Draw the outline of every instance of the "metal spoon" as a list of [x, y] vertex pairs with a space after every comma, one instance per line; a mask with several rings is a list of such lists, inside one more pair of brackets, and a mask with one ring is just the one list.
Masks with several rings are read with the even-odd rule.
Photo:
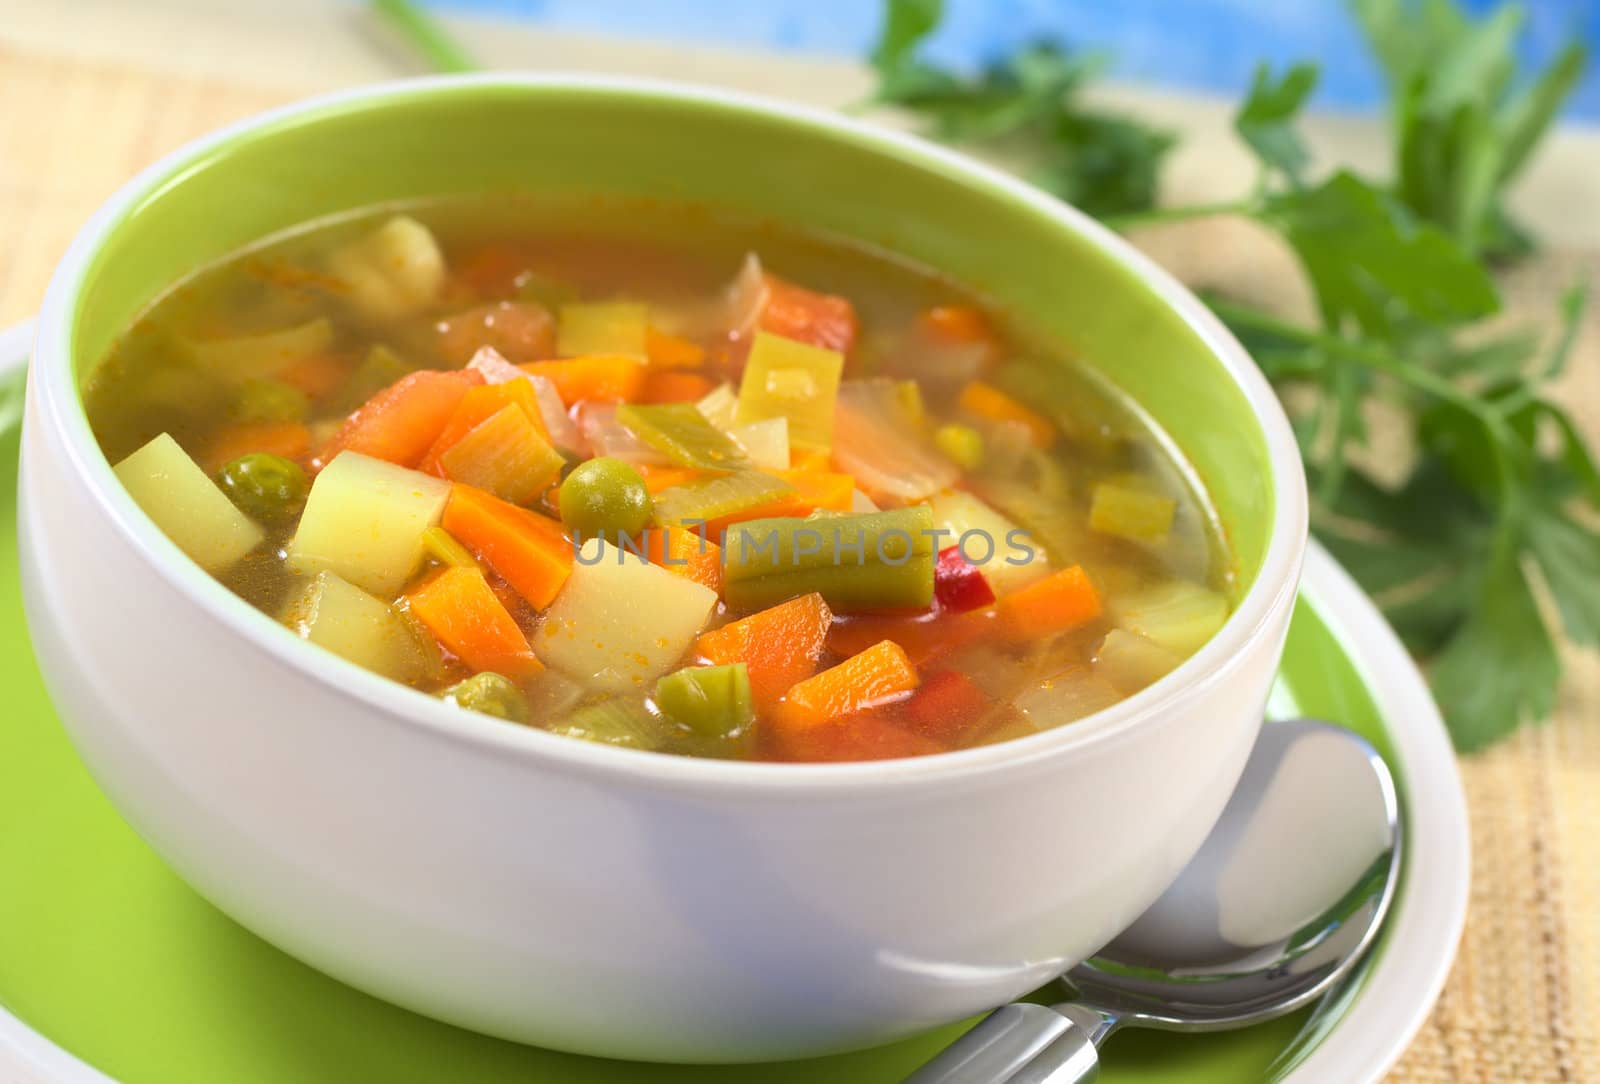
[[1289, 1013], [1323, 994], [1350, 971], [1376, 937], [1395, 890], [1401, 850], [1399, 811], [1392, 777], [1376, 750], [1352, 732], [1323, 722], [1297, 720], [1264, 725], [1235, 792], [1200, 851], [1165, 894], [1097, 956], [1075, 967], [1064, 976], [1076, 997], [1052, 1006], [1016, 1002], [998, 1009], [905, 1081], [911, 1084], [1077, 1084], [1097, 1075], [1099, 1045], [1125, 1024], [1189, 1032], [1238, 1028]]

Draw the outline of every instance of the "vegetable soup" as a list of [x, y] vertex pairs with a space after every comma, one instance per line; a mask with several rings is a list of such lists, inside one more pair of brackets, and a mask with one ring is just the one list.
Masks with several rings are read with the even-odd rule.
[[315, 646], [466, 709], [583, 740], [679, 754], [786, 761], [860, 760], [934, 753], [1033, 734], [1114, 704], [1162, 677], [1215, 633], [1229, 613], [1233, 566], [1205, 501], [1167, 441], [1098, 377], [947, 278], [861, 246], [683, 208], [597, 205], [580, 214], [509, 196], [391, 208], [309, 226], [199, 272], [150, 307], [91, 376], [85, 399], [98, 440], [134, 499], [183, 551], [232, 590]]

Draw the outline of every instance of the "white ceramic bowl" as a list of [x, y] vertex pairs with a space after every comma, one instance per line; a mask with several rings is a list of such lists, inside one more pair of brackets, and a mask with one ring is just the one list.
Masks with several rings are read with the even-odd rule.
[[[838, 117], [722, 93], [619, 80], [549, 80], [499, 76], [374, 87], [269, 115], [180, 151], [130, 183], [85, 226], [54, 277], [40, 321], [27, 407], [20, 489], [26, 605], [40, 664], [72, 739], [105, 792], [151, 845], [206, 898], [274, 944], [351, 984], [421, 1012], [494, 1034], [567, 1050], [639, 1059], [729, 1061], [808, 1055], [886, 1041], [1017, 997], [1098, 948], [1151, 902], [1197, 848], [1227, 797], [1254, 737], [1290, 615], [1305, 540], [1305, 493], [1295, 444], [1270, 389], [1239, 346], [1190, 294], [1128, 246], [1071, 209], [964, 158]], [[776, 765], [694, 760], [599, 747], [462, 713], [312, 649], [209, 579], [168, 541], [122, 491], [93, 440], [77, 397], [93, 304], [119, 305], [134, 259], [159, 259], [148, 229], [164, 227], [173, 245], [233, 247], [236, 237], [209, 237], [198, 195], [185, 216], [161, 218], [171, 194], [209, 162], [359, 118], [379, 128], [413, 108], [452, 109], [482, 97], [532, 118], [573, 105], [661, 125], [759, 125], [814, 144], [812, 187], [848, 186], [848, 173], [880, 169], [933, 178], [993, 218], [1027, 215], [1047, 269], [1056, 248], [1138, 280], [1158, 315], [1214, 362], [1212, 381], [1245, 404], [1259, 431], [1227, 435], [1261, 450], [1262, 545], [1253, 582], [1220, 634], [1173, 674], [1117, 707], [1063, 729], [1000, 745], [912, 760], [840, 765]], [[973, 225], [968, 208], [903, 231], [914, 254]], [[755, 183], [751, 201], [782, 201]]]

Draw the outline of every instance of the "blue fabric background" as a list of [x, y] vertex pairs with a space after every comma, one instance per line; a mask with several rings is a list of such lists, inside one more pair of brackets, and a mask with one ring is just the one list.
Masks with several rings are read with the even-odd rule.
[[[1383, 101], [1381, 83], [1343, 0], [946, 0], [947, 20], [929, 46], [933, 57], [969, 66], [1039, 34], [1104, 48], [1114, 54], [1117, 74], [1140, 81], [1234, 93], [1246, 87], [1256, 60], [1316, 59], [1324, 66], [1319, 103], [1336, 108], [1369, 108]], [[601, 31], [634, 37], [685, 40], [861, 56], [875, 38], [882, 9], [877, 0], [429, 0], [442, 10], [510, 16], [561, 28]], [[1526, 0], [1529, 13], [1522, 48], [1529, 58], [1548, 59], [1568, 33], [1578, 32], [1600, 53], [1600, 0]], [[1593, 62], [1570, 107], [1573, 116], [1600, 121], [1600, 71]], [[1494, 6], [1494, 0], [1464, 0], [1467, 7], [1481, 11]]]

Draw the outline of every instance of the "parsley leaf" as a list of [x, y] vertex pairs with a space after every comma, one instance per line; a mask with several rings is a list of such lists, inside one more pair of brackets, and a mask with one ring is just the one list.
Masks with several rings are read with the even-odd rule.
[[1354, 10], [1387, 75], [1394, 101], [1396, 195], [1417, 214], [1447, 230], [1468, 253], [1500, 259], [1521, 255], [1530, 244], [1499, 204], [1504, 187], [1518, 174], [1581, 75], [1588, 56], [1580, 41], [1571, 41], [1543, 73], [1518, 89], [1515, 45], [1526, 17], [1521, 4], [1506, 4], [1474, 23], [1450, 0], [1402, 3], [1391, 0], [1355, 0]]
[[1104, 58], [1047, 41], [1033, 43], [969, 76], [933, 67], [917, 57], [916, 49], [937, 24], [942, 5], [935, 0], [889, 0], [880, 39], [869, 56], [880, 77], [873, 102], [906, 110], [922, 118], [927, 132], [940, 140], [981, 150], [1021, 152], [1020, 167], [1037, 185], [1095, 215], [1142, 210], [1153, 205], [1161, 163], [1175, 142], [1173, 136], [1127, 117], [1083, 105], [1079, 92], [1103, 70]]
[[1561, 668], [1553, 640], [1545, 626], [1526, 575], [1514, 552], [1502, 552], [1492, 560], [1465, 621], [1439, 654], [1433, 668], [1433, 688], [1451, 728], [1457, 747], [1465, 751], [1476, 750], [1511, 732], [1522, 722], [1547, 716], [1553, 705]]
[[1236, 131], [1268, 168], [1278, 170], [1297, 186], [1310, 157], [1303, 141], [1292, 123], [1318, 82], [1318, 68], [1310, 64], [1295, 64], [1275, 82], [1266, 63], [1257, 66], [1247, 98], [1237, 112], [1234, 123]]

